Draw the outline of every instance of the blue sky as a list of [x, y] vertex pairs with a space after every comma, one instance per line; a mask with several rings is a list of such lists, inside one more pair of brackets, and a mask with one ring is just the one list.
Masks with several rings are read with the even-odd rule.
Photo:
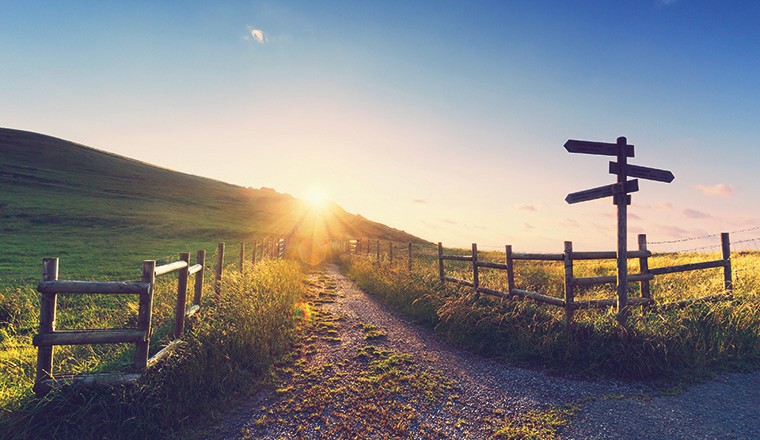
[[301, 197], [319, 187], [344, 208], [434, 241], [455, 245], [500, 246], [509, 242], [519, 250], [561, 250], [563, 240], [573, 240], [577, 249], [607, 249], [615, 245], [614, 209], [608, 200], [569, 206], [564, 203], [566, 193], [613, 182], [604, 157], [570, 155], [561, 147], [568, 138], [613, 142], [621, 134], [637, 147], [634, 164], [672, 169], [677, 179], [671, 184], [643, 182], [631, 208], [630, 232], [646, 232], [652, 241], [668, 241], [760, 226], [756, 139], [760, 138], [760, 3], [674, 0], [608, 1], [443, 2], [382, 1], [112, 2], [0, 1], [0, 126], [45, 133], [182, 171], [254, 187], [266, 186]]

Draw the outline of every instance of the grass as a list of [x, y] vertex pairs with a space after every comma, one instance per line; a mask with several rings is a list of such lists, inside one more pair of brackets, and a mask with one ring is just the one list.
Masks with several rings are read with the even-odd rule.
[[[760, 254], [744, 252], [733, 254], [732, 261], [736, 274], [733, 300], [716, 303], [697, 303], [685, 309], [644, 313], [640, 308], [634, 311], [625, 330], [616, 323], [614, 309], [576, 311], [574, 326], [566, 327], [563, 309], [523, 300], [510, 301], [474, 296], [469, 289], [460, 289], [450, 284], [444, 285], [439, 281], [435, 257], [429, 253], [416, 262], [412, 273], [401, 266], [378, 265], [361, 258], [343, 260], [344, 268], [361, 288], [421, 323], [428, 325], [450, 342], [475, 352], [565, 374], [591, 376], [610, 376], [623, 379], [679, 381], [711, 375], [718, 371], [753, 369], [760, 363], [760, 297], [757, 293], [760, 280]], [[658, 276], [652, 283], [652, 296], [661, 303], [722, 292], [722, 270], [712, 270]], [[516, 286], [561, 298], [564, 271], [561, 264], [530, 263], [521, 261], [516, 267]], [[575, 267], [575, 276], [611, 275], [614, 271], [614, 263], [583, 262]], [[672, 265], [708, 259], [714, 256], [695, 255], [667, 255], [654, 258], [649, 267]], [[505, 291], [506, 280], [501, 272], [484, 270], [480, 280], [485, 287]], [[614, 286], [581, 290], [576, 299], [615, 298]], [[447, 275], [467, 279], [472, 273], [465, 267], [447, 263]], [[638, 286], [632, 285], [628, 296], [638, 295]]]
[[[274, 361], [289, 350], [303, 286], [301, 268], [296, 262], [265, 260], [253, 266], [249, 264], [244, 272], [226, 272], [221, 296], [206, 295], [200, 317], [191, 321], [185, 342], [175, 354], [146, 374], [137, 385], [99, 389], [65, 388], [52, 392], [44, 399], [35, 399], [29, 393], [34, 367], [34, 350], [24, 354], [10, 350], [4, 350], [4, 370], [13, 380], [2, 384], [3, 411], [0, 415], [0, 438], [146, 438], [178, 436], [185, 429], [201, 424], [233, 395], [251, 389], [266, 375]], [[89, 346], [63, 347], [56, 352], [56, 367], [77, 371], [110, 370], [124, 368], [132, 359], [130, 346], [112, 345], [103, 353]], [[156, 352], [171, 327], [172, 296], [164, 283], [156, 300], [157, 334], [151, 352]], [[133, 312], [127, 308], [94, 315], [102, 316], [94, 322], [103, 326], [130, 319]], [[213, 292], [209, 282], [205, 292]]]

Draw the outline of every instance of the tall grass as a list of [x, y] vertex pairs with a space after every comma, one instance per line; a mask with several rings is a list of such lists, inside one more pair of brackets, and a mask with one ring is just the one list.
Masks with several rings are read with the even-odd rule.
[[[173, 355], [146, 374], [137, 385], [95, 389], [72, 387], [54, 391], [43, 399], [35, 399], [29, 393], [34, 368], [33, 358], [16, 360], [22, 371], [13, 374], [15, 382], [4, 387], [4, 413], [0, 415], [0, 438], [148, 438], [177, 436], [184, 429], [216, 411], [221, 402], [229, 399], [231, 394], [252, 389], [266, 373], [276, 358], [286, 352], [294, 335], [296, 305], [302, 296], [303, 276], [298, 263], [275, 260], [262, 260], [255, 265], [247, 264], [243, 272], [226, 271], [221, 295], [207, 294], [203, 301], [201, 313], [191, 320], [183, 345]], [[156, 344], [150, 351], [155, 352], [172, 325], [171, 312], [174, 297], [168, 285], [157, 287], [156, 310]], [[112, 369], [131, 362], [132, 352], [128, 345], [123, 345], [121, 353], [109, 361], [96, 353], [91, 356], [97, 367]], [[56, 367], [67, 368], [68, 346], [56, 352]], [[132, 313], [128, 310], [124, 315], [128, 320]], [[204, 291], [213, 292], [210, 283]]]
[[[576, 312], [574, 325], [567, 327], [563, 309], [535, 303], [529, 300], [503, 300], [473, 296], [471, 290], [442, 284], [437, 280], [437, 267], [430, 263], [418, 264], [411, 273], [401, 267], [379, 266], [362, 258], [343, 259], [344, 268], [360, 287], [387, 303], [429, 325], [449, 342], [478, 353], [505, 358], [511, 361], [573, 375], [598, 375], [629, 379], [653, 379], [680, 380], [697, 377], [725, 369], [755, 368], [760, 361], [760, 298], [756, 292], [760, 275], [754, 270], [760, 263], [760, 254], [745, 254], [734, 256], [734, 266], [739, 274], [733, 300], [719, 303], [697, 303], [684, 309], [667, 311], [634, 311], [625, 330], [616, 323], [614, 310], [585, 310]], [[715, 270], [669, 275], [652, 284], [653, 296], [663, 302], [715, 293], [721, 289], [722, 275]], [[560, 296], [563, 276], [561, 265], [522, 263], [515, 274], [518, 287]], [[575, 276], [608, 275], [606, 265], [590, 264], [579, 267]], [[583, 290], [581, 298], [614, 297], [614, 286]], [[493, 271], [480, 279], [489, 287], [506, 289], [500, 274]], [[661, 265], [680, 264], [689, 257], [678, 256], [678, 260], [664, 258]], [[466, 278], [469, 274], [464, 266], [456, 276]], [[637, 287], [632, 285], [630, 294], [636, 294]]]

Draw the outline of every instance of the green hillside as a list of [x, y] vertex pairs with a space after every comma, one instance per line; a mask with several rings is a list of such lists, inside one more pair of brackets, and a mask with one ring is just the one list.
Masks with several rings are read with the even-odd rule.
[[56, 256], [61, 258], [61, 277], [109, 276], [114, 278], [135, 277], [142, 259], [171, 259], [179, 252], [203, 248], [213, 251], [218, 241], [234, 243], [272, 236], [285, 236], [295, 243], [311, 240], [323, 242], [354, 237], [368, 237], [386, 240], [419, 242], [423, 241], [403, 232], [349, 213], [336, 205], [319, 212], [303, 201], [270, 189], [252, 189], [169, 170], [60, 139], [35, 133], [0, 128], [0, 211], [3, 233], [0, 243], [0, 279], [3, 284], [15, 284], [37, 279], [41, 257]]

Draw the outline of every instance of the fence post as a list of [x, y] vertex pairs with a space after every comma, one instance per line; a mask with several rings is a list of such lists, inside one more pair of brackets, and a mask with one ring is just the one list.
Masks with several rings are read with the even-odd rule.
[[477, 266], [478, 258], [477, 243], [472, 243], [472, 254], [471, 259], [472, 257], [473, 277], [473, 289], [477, 295], [477, 290], [479, 286], [479, 281], [478, 264]]
[[149, 289], [147, 294], [143, 294], [139, 295], [138, 320], [137, 326], [138, 330], [144, 331], [146, 335], [145, 340], [136, 343], [134, 366], [135, 370], [140, 371], [144, 371], [147, 367], [149, 356], [149, 347], [152, 330], [151, 326], [153, 297], [155, 289], [155, 276], [156, 260], [144, 260], [142, 266], [142, 282], [149, 284]]
[[732, 274], [731, 262], [730, 247], [730, 240], [729, 233], [721, 233], [721, 239], [722, 255], [724, 262], [724, 286], [725, 290], [729, 291], [733, 291]]
[[366, 254], [367, 252], [367, 257], [368, 261], [370, 259], [371, 249], [371, 240], [369, 237], [367, 240], [367, 247]]
[[381, 264], [380, 257], [380, 240], [377, 240], [376, 246], [377, 248], [376, 254], [377, 262], [378, 265]]
[[389, 264], [392, 265], [393, 263], [393, 242], [391, 241], [389, 241]]
[[512, 245], [505, 245], [505, 257], [507, 270], [508, 288], [508, 298], [512, 299], [514, 295], [512, 292], [515, 287], [514, 274], [512, 252]]
[[444, 269], [443, 250], [442, 243], [438, 241], [438, 261], [439, 277], [441, 281], [443, 281], [445, 276]]
[[[650, 284], [650, 280], [643, 280], [640, 282], [640, 286], [641, 294], [642, 298], [651, 298]], [[643, 275], [649, 273], [648, 262], [648, 257], [640, 257], [639, 260], [640, 273]], [[647, 251], [647, 241], [646, 234], [638, 234], [638, 241], [639, 251]]]
[[205, 262], [206, 250], [198, 250], [196, 257], [196, 264], [201, 264], [201, 270], [195, 274], [194, 295], [193, 300], [193, 304], [200, 306], [201, 302], [202, 293], [204, 277], [205, 267]]
[[255, 266], [256, 260], [256, 255], [258, 247], [258, 239], [254, 240], [252, 252], [252, 257], [251, 261]]
[[244, 265], [243, 265], [245, 257], [245, 244], [244, 242], [240, 242], [239, 257], [239, 271], [242, 273], [244, 269]]
[[224, 257], [224, 251], [225, 245], [223, 241], [218, 243], [217, 255], [215, 281], [215, 292], [217, 296], [221, 293], [222, 277], [223, 273]]
[[[53, 358], [54, 346], [39, 346], [37, 356], [37, 369], [36, 380], [34, 390], [38, 397], [44, 395], [46, 390], [41, 386], [43, 380], [52, 378]], [[57, 293], [40, 293], [40, 319], [39, 334], [46, 334], [55, 331], [57, 297]], [[42, 265], [42, 281], [56, 281], [58, 278], [58, 258], [44, 258]]]
[[569, 325], [573, 323], [574, 313], [574, 290], [575, 284], [573, 272], [573, 261], [572, 257], [573, 247], [571, 241], [564, 241], [564, 259], [565, 279], [564, 284], [566, 323]]
[[177, 293], [177, 299], [175, 311], [174, 339], [180, 339], [184, 333], [187, 290], [189, 271], [189, 260], [190, 256], [189, 252], [184, 252], [180, 254], [179, 259], [187, 263], [186, 267], [179, 270], [178, 274]]
[[410, 241], [408, 244], [408, 258], [407, 265], [408, 271], [412, 272], [412, 244]]

